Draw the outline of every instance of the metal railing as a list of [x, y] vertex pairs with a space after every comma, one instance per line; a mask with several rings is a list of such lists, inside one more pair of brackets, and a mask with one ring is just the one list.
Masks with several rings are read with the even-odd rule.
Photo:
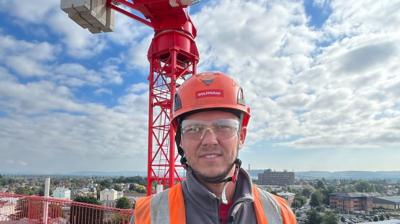
[[128, 224], [133, 216], [133, 209], [121, 209], [72, 201], [47, 197], [21, 195], [6, 193], [0, 193], [0, 224], [15, 224], [19, 223], [38, 224]]

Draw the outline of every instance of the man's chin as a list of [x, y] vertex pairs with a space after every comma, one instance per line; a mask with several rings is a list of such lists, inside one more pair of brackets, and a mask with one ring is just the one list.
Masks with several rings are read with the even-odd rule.
[[229, 171], [228, 169], [224, 170], [219, 169], [219, 170], [204, 170], [199, 172], [199, 170], [198, 169], [194, 169], [194, 170], [196, 177], [200, 179], [200, 180], [207, 181], [220, 180], [224, 179], [229, 175]]

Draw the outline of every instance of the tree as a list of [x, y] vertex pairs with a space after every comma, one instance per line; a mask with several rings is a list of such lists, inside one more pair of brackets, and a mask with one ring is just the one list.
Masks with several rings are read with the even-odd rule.
[[326, 188], [321, 191], [323, 198], [322, 202], [327, 205], [329, 205], [329, 198], [330, 194], [334, 192], [335, 190], [336, 189], [332, 186], [330, 186]]
[[146, 187], [142, 185], [137, 185], [135, 189], [136, 192], [141, 193], [146, 193], [147, 191], [146, 192]]
[[107, 180], [109, 179], [100, 181], [99, 185], [100, 185], [101, 190], [108, 188], [111, 188], [112, 184], [111, 180]]
[[322, 189], [321, 190], [326, 188], [326, 186], [324, 182], [325, 181], [323, 178], [322, 180], [318, 180], [316, 184], [316, 188], [318, 189]]
[[301, 193], [304, 197], [309, 198], [312, 193], [311, 189], [309, 188], [304, 188]]
[[381, 221], [385, 220], [385, 218], [383, 214], [382, 213], [379, 217], [380, 222]]
[[90, 204], [101, 205], [101, 204], [96, 198], [90, 197], [79, 196], [75, 198], [74, 201], [79, 202], [86, 203]]
[[0, 175], [0, 186], [4, 186], [5, 185], [5, 181], [2, 175]]
[[316, 207], [321, 205], [323, 200], [323, 196], [321, 192], [318, 190], [314, 191], [311, 195], [310, 204], [312, 207]]
[[118, 191], [122, 191], [122, 189], [120, 185], [115, 184], [114, 187], [115, 190]]
[[335, 214], [331, 212], [327, 212], [327, 214], [326, 212], [322, 219], [322, 223], [325, 224], [336, 224], [338, 223], [338, 219], [336, 215]]
[[373, 186], [371, 185], [366, 181], [359, 180], [361, 181], [357, 181], [354, 186], [356, 191], [361, 192], [370, 192], [374, 191]]
[[319, 214], [315, 209], [312, 209], [307, 212], [307, 217], [306, 224], [320, 224], [322, 220], [321, 216]]
[[307, 198], [301, 195], [297, 194], [296, 193], [292, 206], [295, 208], [300, 208], [306, 203], [307, 199]]
[[128, 209], [132, 208], [132, 204], [129, 200], [129, 199], [125, 197], [122, 197], [118, 199], [116, 203], [116, 208], [127, 209]]

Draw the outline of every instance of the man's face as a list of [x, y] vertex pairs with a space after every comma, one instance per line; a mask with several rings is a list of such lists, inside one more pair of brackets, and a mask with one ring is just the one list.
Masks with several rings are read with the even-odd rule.
[[[245, 131], [236, 129], [235, 133], [230, 136], [224, 129], [217, 129], [218, 125], [227, 125], [238, 124], [239, 119], [234, 114], [227, 112], [215, 110], [216, 111], [209, 111], [199, 112], [186, 117], [182, 124], [182, 136], [180, 145], [184, 151], [188, 164], [196, 173], [209, 178], [216, 177], [227, 172], [231, 167], [237, 156], [239, 146], [243, 143], [245, 135]], [[189, 128], [196, 124], [207, 125], [207, 129], [200, 138], [196, 138], [190, 135], [190, 132], [185, 133]]]

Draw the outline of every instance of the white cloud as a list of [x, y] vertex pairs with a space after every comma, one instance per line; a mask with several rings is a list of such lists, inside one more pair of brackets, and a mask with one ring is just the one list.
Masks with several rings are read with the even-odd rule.
[[[317, 150], [334, 149], [354, 149], [358, 150], [396, 148], [400, 143], [400, 60], [399, 31], [400, 17], [397, 12], [400, 6], [396, 1], [365, 1], [355, 2], [318, 0], [314, 3], [326, 9], [329, 2], [332, 13], [321, 29], [316, 31], [310, 26], [301, 1], [245, 1], [223, 0], [212, 1], [192, 17], [198, 31], [197, 41], [201, 60], [198, 71], [211, 70], [224, 70], [235, 78], [244, 87], [246, 99], [252, 110], [252, 115], [247, 144], [250, 149], [256, 144], [276, 142], [278, 146], [296, 148], [309, 148]], [[41, 161], [45, 158], [52, 162], [63, 157], [61, 164], [49, 162], [60, 169], [72, 163], [81, 164], [77, 169], [93, 168], [110, 169], [116, 163], [129, 169], [144, 168], [147, 150], [148, 84], [140, 82], [129, 86], [121, 97], [108, 86], [126, 84], [131, 77], [127, 78], [120, 67], [148, 72], [147, 52], [152, 36], [152, 30], [119, 15], [115, 33], [93, 35], [72, 22], [53, 0], [43, 7], [35, 1], [15, 2], [0, 0], [0, 10], [18, 19], [20, 24], [40, 28], [50, 35], [58, 34], [61, 42], [33, 41], [24, 40], [0, 33], [0, 89], [0, 149], [3, 161], [12, 161], [14, 169], [20, 160], [27, 167], [36, 166], [45, 168]], [[108, 108], [100, 103], [90, 103], [91, 99], [81, 99], [73, 94], [91, 91], [98, 97], [115, 97], [116, 105]], [[115, 46], [109, 59], [104, 62], [88, 60]], [[63, 60], [64, 51], [75, 58], [84, 58], [79, 61]], [[12, 6], [27, 5], [12, 11]]]
[[[147, 131], [147, 92], [137, 96], [131, 92], [120, 100], [120, 104], [113, 108], [107, 108], [99, 104], [80, 102], [73, 96], [67, 87], [59, 86], [49, 82], [38, 82], [23, 84], [17, 83], [13, 80], [3, 80], [0, 84], [0, 107], [8, 114], [0, 118], [0, 149], [3, 159], [13, 161], [13, 166], [0, 166], [3, 170], [11, 168], [23, 169], [17, 165], [29, 167], [34, 166], [36, 170], [40, 169], [45, 170], [47, 165], [52, 164], [53, 172], [62, 171], [66, 165], [75, 162], [83, 164], [91, 164], [91, 169], [113, 169], [113, 167], [105, 167], [105, 164], [111, 165], [116, 160], [123, 160], [127, 169], [143, 170], [145, 160], [139, 160], [146, 156]], [[93, 161], [98, 161], [98, 166], [90, 162], [84, 162], [85, 158], [89, 158]], [[54, 164], [50, 161], [64, 158], [59, 164]], [[86, 167], [78, 164], [75, 169], [82, 170]], [[136, 161], [136, 166], [132, 166], [132, 161]], [[15, 161], [15, 158], [20, 158], [20, 162]], [[44, 164], [43, 160], [51, 160]]]
[[47, 75], [47, 67], [43, 64], [55, 60], [56, 56], [59, 51], [59, 47], [51, 44], [47, 42], [37, 42], [39, 43], [25, 41], [23, 40], [18, 40], [11, 36], [4, 36], [0, 35], [0, 48], [2, 49], [0, 52], [0, 60], [4, 62], [9, 68], [15, 71], [19, 74], [23, 76], [40, 76]]
[[[193, 18], [199, 28], [198, 42], [202, 60], [199, 71], [222, 67], [242, 84], [253, 114], [249, 132], [249, 142], [270, 139], [291, 139], [288, 144], [294, 147], [326, 147], [336, 146], [343, 147], [356, 146], [367, 147], [371, 146], [380, 147], [386, 144], [400, 144], [395, 138], [396, 134], [387, 138], [388, 126], [384, 122], [374, 120], [382, 115], [382, 111], [390, 111], [391, 117], [386, 117], [387, 122], [398, 118], [396, 103], [398, 99], [398, 75], [400, 71], [398, 64], [400, 52], [397, 29], [388, 29], [384, 24], [388, 21], [382, 15], [398, 7], [397, 3], [386, 1], [382, 4], [361, 2], [353, 4], [337, 1], [331, 1], [332, 14], [320, 31], [315, 31], [307, 26], [307, 18], [301, 3], [288, 1], [271, 1], [267, 3], [260, 1], [230, 1], [226, 0], [206, 6]], [[384, 11], [374, 15], [375, 20], [370, 19], [371, 11]], [[317, 5], [326, 8], [328, 3], [321, 0]], [[394, 22], [398, 20], [398, 15], [389, 13]], [[390, 22], [389, 27], [397, 27], [399, 23]]]
[[32, 1], [26, 0], [16, 1], [0, 0], [0, 11], [9, 13], [14, 16], [25, 20], [31, 23], [41, 24], [44, 21], [48, 19], [48, 17], [56, 7], [59, 9], [60, 1], [48, 0], [41, 0], [39, 5], [37, 1]]
[[62, 41], [66, 46], [68, 50], [68, 54], [74, 57], [81, 58], [89, 58], [96, 55], [103, 51], [106, 47], [106, 42], [104, 38], [104, 34], [91, 34], [88, 30], [84, 29], [70, 19], [66, 13], [61, 10], [57, 8], [57, 9], [48, 21], [46, 21], [51, 29], [62, 35]]

